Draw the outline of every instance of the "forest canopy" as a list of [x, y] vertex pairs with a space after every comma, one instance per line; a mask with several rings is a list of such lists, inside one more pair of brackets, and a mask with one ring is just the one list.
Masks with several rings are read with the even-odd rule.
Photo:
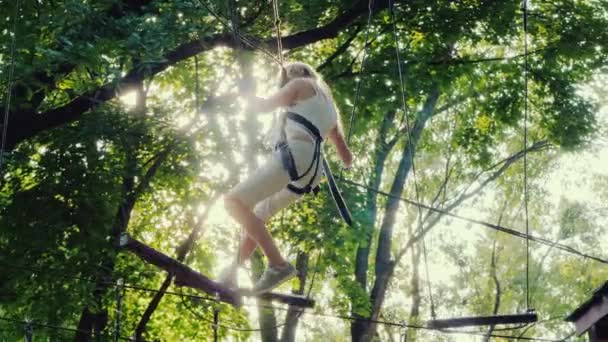
[[[608, 118], [608, 1], [587, 0], [521, 1], [463, 0], [459, 1], [135, 0], [0, 0], [0, 74], [2, 141], [0, 176], [0, 336], [9, 342], [27, 335], [51, 341], [126, 338], [167, 341], [212, 340], [214, 311], [220, 314], [219, 339], [236, 340], [429, 341], [492, 340], [496, 338], [563, 338], [574, 331], [563, 319], [608, 278], [605, 225], [607, 221], [606, 122]], [[115, 240], [124, 232], [213, 279], [236, 251], [240, 230], [221, 205], [222, 195], [256, 169], [270, 153], [266, 137], [276, 115], [249, 112], [245, 91], [267, 98], [277, 90], [280, 58], [311, 64], [331, 88], [355, 159], [352, 169], [343, 171], [331, 145], [324, 148], [355, 222], [350, 227], [341, 220], [325, 184], [318, 196], [309, 195], [273, 218], [268, 227], [300, 272], [279, 291], [315, 298], [317, 307], [308, 310], [252, 299], [239, 309], [213, 301], [213, 296], [173, 284], [173, 276], [118, 248]], [[421, 329], [430, 318], [520, 313], [533, 308], [541, 321], [507, 330], [490, 325], [473, 331], [474, 335]], [[240, 281], [247, 285], [259, 278], [265, 259], [257, 252]], [[459, 219], [448, 212], [514, 230], [513, 235]], [[435, 212], [406, 203], [405, 199], [439, 209]], [[526, 234], [545, 239], [550, 243], [525, 240]], [[586, 162], [600, 155], [601, 169]], [[597, 258], [568, 253], [560, 245]]]

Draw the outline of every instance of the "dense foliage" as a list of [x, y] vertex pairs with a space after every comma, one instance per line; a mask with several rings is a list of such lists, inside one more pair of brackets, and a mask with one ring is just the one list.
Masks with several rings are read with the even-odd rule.
[[[606, 211], [601, 205], [608, 195], [605, 179], [591, 173], [572, 181], [596, 185], [590, 199], [556, 198], [546, 183], [564, 167], [563, 158], [605, 146], [605, 123], [598, 119], [605, 111], [608, 5], [605, 1], [530, 1], [527, 18], [528, 56], [524, 54], [524, 24], [520, 1], [396, 1], [372, 1], [371, 25], [367, 26], [368, 1], [279, 1], [285, 59], [305, 61], [316, 67], [333, 89], [356, 160], [353, 170], [335, 173], [390, 197], [344, 181], [340, 183], [357, 224], [350, 228], [341, 222], [327, 191], [307, 198], [277, 216], [269, 225], [282, 247], [299, 266], [301, 276], [284, 288], [316, 297], [317, 308], [300, 316], [295, 308], [268, 308], [268, 303], [251, 302], [241, 310], [186, 296], [195, 291], [171, 286], [156, 308], [150, 304], [156, 290], [172, 278], [116, 246], [116, 239], [123, 231], [211, 276], [233, 256], [239, 231], [218, 203], [219, 196], [254, 169], [268, 153], [262, 144], [273, 115], [250, 116], [238, 90], [253, 85], [262, 97], [276, 89], [275, 36], [272, 4], [266, 1], [148, 0], [48, 0], [30, 1], [0, 0], [0, 90], [12, 100], [0, 105], [1, 113], [9, 113], [4, 157], [0, 177], [0, 320], [2, 340], [23, 339], [23, 320], [70, 329], [58, 330], [33, 324], [35, 339], [64, 340], [110, 339], [114, 334], [166, 341], [211, 339], [213, 310], [221, 311], [220, 335], [245, 340], [394, 340], [406, 334], [409, 340], [456, 340], [459, 335], [370, 324], [366, 319], [422, 324], [435, 310], [438, 316], [480, 315], [526, 311], [526, 291], [544, 323], [499, 332], [510, 336], [563, 337], [572, 329], [560, 320], [608, 276], [605, 265], [531, 243], [529, 284], [526, 288], [524, 240], [406, 205], [395, 198], [404, 197], [494, 223], [524, 231], [523, 134], [526, 125], [529, 224], [534, 234], [601, 257]], [[316, 320], [314, 313], [353, 316], [354, 320]], [[254, 278], [261, 268], [259, 254], [245, 274]], [[145, 310], [153, 312], [148, 323], [141, 323]], [[11, 56], [11, 38], [16, 36], [14, 61]], [[495, 326], [480, 331], [488, 340]], [[524, 106], [527, 102], [530, 120], [524, 124]], [[341, 167], [327, 145], [335, 170]], [[229, 330], [260, 328], [262, 332]], [[241, 40], [229, 28], [238, 27]], [[120, 278], [128, 287], [114, 286]]]

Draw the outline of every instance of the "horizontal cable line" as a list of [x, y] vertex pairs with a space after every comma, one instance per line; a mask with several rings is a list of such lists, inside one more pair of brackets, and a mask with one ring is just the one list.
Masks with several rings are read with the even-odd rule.
[[520, 232], [516, 230], [499, 225], [480, 220], [467, 217], [452, 213], [452, 212], [437, 208], [409, 199], [391, 194], [344, 178], [336, 177], [341, 181], [348, 184], [374, 192], [381, 195], [399, 200], [405, 203], [461, 220], [479, 225], [525, 239], [536, 242], [559, 249], [568, 253], [593, 260], [604, 264], [608, 264], [608, 260], [582, 252], [572, 247], [541, 237]]

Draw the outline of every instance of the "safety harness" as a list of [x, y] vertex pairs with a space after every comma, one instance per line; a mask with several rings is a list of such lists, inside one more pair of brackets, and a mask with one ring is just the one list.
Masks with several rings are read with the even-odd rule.
[[[325, 175], [328, 180], [331, 194], [342, 217], [348, 225], [352, 225], [352, 219], [349, 211], [330, 170], [329, 165], [322, 154], [321, 148], [323, 139], [317, 127], [303, 116], [293, 112], [285, 112], [282, 116], [280, 135], [280, 140], [275, 146], [275, 150], [279, 151], [283, 167], [286, 169], [292, 182], [298, 181], [308, 175], [314, 169], [313, 174], [308, 183], [303, 187], [296, 186], [292, 183], [287, 185], [287, 189], [297, 194], [304, 194], [312, 192], [316, 195], [319, 190], [319, 186], [312, 187], [313, 183], [317, 176], [321, 159], [323, 159], [323, 166]], [[298, 174], [294, 158], [288, 143], [285, 130], [286, 123], [288, 119], [294, 121], [305, 129], [313, 140], [314, 146], [314, 151], [312, 160], [308, 168], [302, 174]]]
[[[314, 173], [308, 184], [301, 188], [296, 186], [292, 183], [288, 184], [287, 188], [291, 191], [297, 194], [304, 194], [312, 192], [317, 193], [319, 189], [318, 186], [313, 189], [312, 185], [317, 175], [319, 167], [321, 150], [321, 145], [323, 140], [317, 127], [304, 117], [296, 113], [290, 112], [285, 112], [283, 116], [281, 124], [280, 140], [275, 147], [275, 150], [279, 150], [283, 166], [287, 171], [292, 182], [298, 181], [308, 175], [314, 167]], [[301, 125], [313, 139], [314, 147], [314, 152], [312, 160], [308, 168], [301, 174], [298, 173], [292, 153], [287, 141], [285, 127], [287, 118]]]

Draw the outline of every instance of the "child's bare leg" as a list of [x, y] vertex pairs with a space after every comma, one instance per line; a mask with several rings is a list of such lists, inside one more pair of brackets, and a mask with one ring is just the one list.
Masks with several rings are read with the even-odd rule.
[[242, 238], [240, 244], [240, 246], [238, 264], [241, 265], [250, 258], [253, 253], [257, 247], [257, 243], [250, 237], [245, 233]]
[[236, 219], [245, 229], [247, 232], [249, 237], [255, 241], [262, 249], [268, 260], [270, 265], [282, 265], [286, 263], [285, 259], [281, 255], [272, 238], [265, 226], [263, 221], [254, 215], [253, 211], [247, 207], [237, 198], [227, 195], [224, 200], [226, 208], [230, 215]]

